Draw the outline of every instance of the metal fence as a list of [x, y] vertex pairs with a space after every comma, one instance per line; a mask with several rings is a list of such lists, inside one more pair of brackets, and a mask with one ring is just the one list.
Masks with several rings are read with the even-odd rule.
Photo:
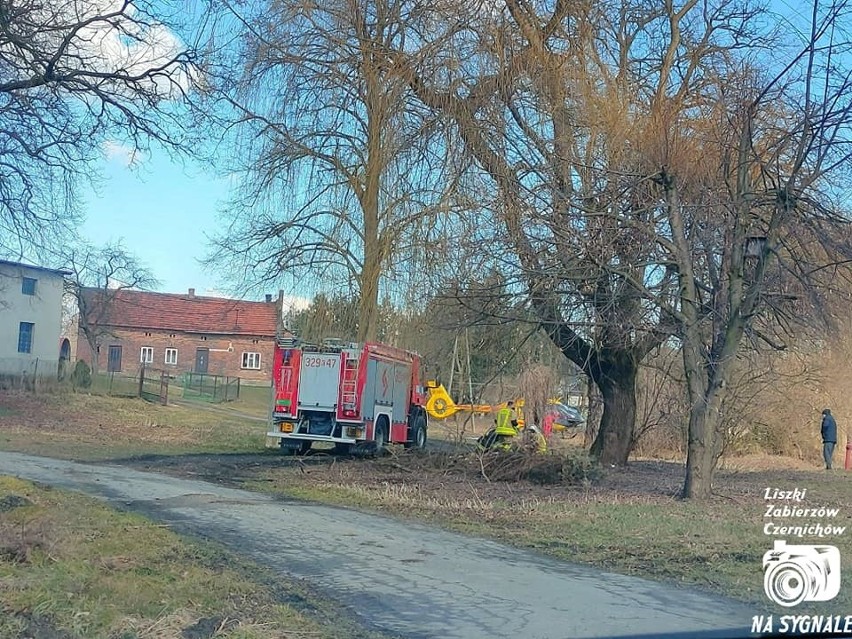
[[213, 402], [217, 403], [237, 400], [240, 396], [240, 378], [191, 372], [183, 374], [183, 398]]
[[25, 390], [38, 390], [47, 386], [57, 385], [63, 376], [68, 373], [65, 360], [33, 358], [0, 358], [0, 389]]
[[167, 372], [157, 369], [142, 366], [135, 372], [114, 372], [102, 373], [92, 376], [92, 390], [114, 397], [133, 398], [139, 398], [167, 405], [170, 381], [170, 377]]
[[133, 372], [114, 372], [100, 373], [92, 376], [92, 390], [115, 397], [139, 397], [139, 387], [140, 371]]

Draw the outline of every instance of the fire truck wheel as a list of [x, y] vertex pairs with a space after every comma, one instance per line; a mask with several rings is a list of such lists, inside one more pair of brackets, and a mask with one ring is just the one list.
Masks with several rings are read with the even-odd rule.
[[389, 440], [388, 426], [386, 418], [380, 418], [375, 428], [374, 440], [375, 448], [375, 454], [380, 456], [386, 454]]
[[421, 413], [415, 417], [414, 422], [411, 428], [410, 441], [405, 442], [405, 448], [422, 450], [426, 448], [427, 436], [426, 420], [424, 415]]
[[334, 443], [334, 453], [340, 455], [349, 455], [352, 451], [352, 444], [346, 443]]

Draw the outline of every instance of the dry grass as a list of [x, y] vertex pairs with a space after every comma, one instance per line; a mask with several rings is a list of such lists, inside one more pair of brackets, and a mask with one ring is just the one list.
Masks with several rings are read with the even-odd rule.
[[[573, 484], [538, 485], [529, 481], [489, 481], [471, 471], [475, 456], [464, 465], [405, 458], [267, 470], [255, 487], [326, 502], [358, 507], [438, 524], [458, 531], [490, 537], [566, 559], [591, 564], [608, 570], [694, 585], [763, 605], [767, 603], [762, 590], [762, 558], [774, 539], [764, 534], [764, 490], [769, 487], [809, 489], [807, 506], [840, 507], [838, 519], [829, 523], [852, 526], [852, 484], [843, 472], [826, 473], [785, 458], [771, 460], [768, 456], [728, 464], [718, 477], [716, 498], [702, 504], [678, 499], [683, 477], [683, 464], [655, 461], [637, 461], [628, 470], [610, 470], [598, 481]], [[806, 612], [843, 612], [852, 606], [852, 589], [847, 588], [833, 601], [809, 607]], [[852, 529], [843, 536], [820, 540], [839, 546], [842, 557], [852, 557]], [[789, 539], [790, 544], [820, 541]]]
[[[367, 636], [336, 617], [323, 622], [326, 611], [314, 605], [294, 586], [265, 574], [261, 568], [240, 562], [210, 546], [186, 542], [166, 528], [135, 515], [119, 513], [90, 498], [38, 486], [12, 478], [0, 477], [0, 500], [14, 496], [19, 499], [0, 512], [0, 637], [33, 636], [37, 626], [39, 637], [157, 639], [227, 637], [249, 639], [294, 639], [304, 637], [346, 638]], [[286, 599], [303, 601], [314, 610], [307, 615], [282, 602]]]
[[[253, 488], [372, 510], [434, 523], [456, 530], [494, 538], [570, 560], [588, 563], [605, 569], [697, 585], [763, 604], [761, 557], [772, 545], [772, 538], [764, 535], [764, 489], [769, 487], [809, 489], [807, 505], [840, 507], [837, 524], [852, 526], [852, 483], [844, 472], [825, 473], [809, 458], [760, 454], [726, 459], [718, 476], [717, 497], [707, 503], [685, 502], [677, 498], [683, 479], [683, 461], [637, 460], [626, 470], [608, 470], [598, 482], [591, 474], [574, 481], [547, 483], [528, 482], [529, 466], [509, 464], [509, 457], [405, 454], [377, 460], [356, 460], [314, 456], [297, 464], [271, 455], [172, 457], [173, 464], [157, 460], [157, 469], [216, 481], [243, 482]], [[34, 404], [31, 395], [0, 395], [0, 447], [95, 459], [147, 452], [221, 452], [263, 449], [263, 425], [181, 408], [163, 408], [138, 401], [73, 395], [41, 398]], [[39, 530], [29, 529], [36, 537], [4, 551], [11, 565], [28, 565], [33, 556], [45, 557], [57, 552], [49, 545], [38, 546]], [[843, 588], [835, 601], [808, 608], [807, 613], [844, 611], [852, 607], [852, 588]], [[100, 552], [114, 574], [133, 561], [119, 548]], [[551, 448], [561, 455], [569, 453], [582, 437], [551, 439]], [[838, 545], [844, 558], [852, 557], [852, 536], [848, 534], [822, 542]], [[161, 619], [160, 609], [140, 618], [151, 625]], [[430, 425], [430, 436], [436, 438], [435, 423]], [[0, 576], [0, 598], [6, 590]], [[168, 614], [182, 614], [177, 607]]]
[[[758, 453], [732, 457], [723, 459], [720, 464], [720, 469], [735, 472], [749, 472], [782, 471], [787, 470], [796, 471], [816, 472], [822, 470], [823, 464], [810, 459], [802, 459], [794, 457]], [[837, 465], [842, 466], [842, 459], [837, 458], [839, 453], [835, 453], [835, 461]]]
[[140, 400], [65, 392], [55, 394], [35, 395], [28, 393], [3, 392], [0, 396], [0, 448], [65, 458], [84, 459], [100, 459], [145, 454], [162, 454], [194, 452], [238, 452], [262, 450], [264, 445], [264, 427], [262, 423], [188, 407], [171, 406], [165, 407]]

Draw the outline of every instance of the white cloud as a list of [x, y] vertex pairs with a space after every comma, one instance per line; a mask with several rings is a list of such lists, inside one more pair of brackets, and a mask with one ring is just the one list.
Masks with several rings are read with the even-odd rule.
[[109, 162], [116, 162], [128, 168], [135, 167], [142, 163], [144, 159], [144, 154], [132, 146], [113, 140], [107, 140], [102, 147], [104, 155]]
[[[65, 0], [59, 3], [47, 2], [33, 5], [25, 19], [41, 27], [38, 45], [41, 52], [49, 54], [62, 47], [65, 53], [56, 60], [56, 71], [61, 72], [83, 70], [107, 74], [119, 74], [136, 79], [143, 89], [157, 93], [164, 99], [175, 97], [192, 83], [189, 71], [173, 61], [185, 48], [179, 38], [165, 25], [122, 0]], [[119, 83], [114, 83], [110, 90], [121, 92], [125, 88]], [[27, 51], [15, 51], [15, 55], [27, 57]], [[128, 98], [134, 92], [128, 88]], [[149, 75], [156, 70], [156, 76]]]
[[[165, 26], [138, 12], [132, 4], [125, 10], [123, 19], [94, 22], [91, 27], [81, 30], [75, 42], [81, 53], [94, 56], [107, 72], [122, 72], [128, 75], [137, 76], [162, 68], [164, 74], [150, 80], [157, 92], [166, 97], [172, 96], [178, 89], [173, 83], [187, 89], [189, 82], [185, 72], [171, 61], [184, 49], [178, 37]], [[102, 15], [120, 11], [123, 4], [122, 0], [77, 0], [76, 4], [86, 6], [91, 15]]]

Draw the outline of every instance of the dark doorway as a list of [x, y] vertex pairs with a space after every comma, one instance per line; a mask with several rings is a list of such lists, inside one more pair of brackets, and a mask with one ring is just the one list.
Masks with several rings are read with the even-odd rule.
[[209, 353], [209, 348], [199, 348], [196, 350], [195, 367], [195, 372], [205, 374], [208, 372]]
[[70, 350], [71, 352], [70, 341], [66, 338], [61, 339], [60, 356], [60, 360], [70, 360]]
[[122, 365], [122, 346], [109, 346], [107, 368], [107, 372], [120, 372]]

